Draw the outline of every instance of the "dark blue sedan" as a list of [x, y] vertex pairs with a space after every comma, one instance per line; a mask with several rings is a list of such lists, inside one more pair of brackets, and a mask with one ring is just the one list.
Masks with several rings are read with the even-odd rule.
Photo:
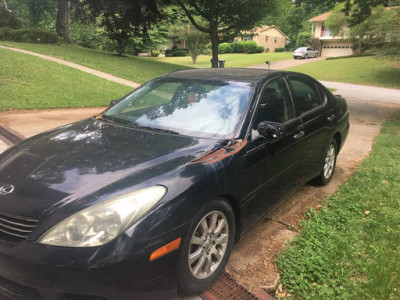
[[299, 73], [248, 69], [206, 69], [174, 72], [154, 79], [118, 101], [113, 101], [109, 108], [95, 117], [48, 131], [23, 141], [0, 155], [0, 295], [14, 299], [136, 299], [172, 297], [177, 294], [197, 294], [210, 286], [217, 278], [226, 264], [235, 241], [280, 201], [289, 195], [298, 187], [311, 180], [319, 185], [327, 184], [333, 177], [337, 156], [346, 139], [349, 128], [348, 110], [345, 100], [334, 95], [318, 82], [308, 76]]

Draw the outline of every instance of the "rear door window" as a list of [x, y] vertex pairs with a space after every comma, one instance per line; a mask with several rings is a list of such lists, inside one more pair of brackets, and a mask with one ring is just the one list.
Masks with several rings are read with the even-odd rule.
[[322, 97], [316, 85], [310, 80], [304, 77], [296, 76], [289, 76], [288, 80], [292, 88], [293, 96], [295, 104], [296, 110], [301, 114], [314, 109], [324, 104], [324, 97]]

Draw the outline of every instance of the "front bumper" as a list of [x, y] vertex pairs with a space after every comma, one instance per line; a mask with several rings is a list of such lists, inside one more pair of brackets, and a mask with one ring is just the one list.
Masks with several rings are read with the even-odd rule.
[[[0, 241], [0, 298], [23, 299], [147, 299], [174, 298], [177, 294], [176, 274], [178, 251], [171, 252], [165, 256], [151, 262], [149, 260], [150, 253], [163, 244], [168, 238], [160, 238], [151, 245], [139, 245], [124, 234], [115, 240], [101, 247], [89, 248], [70, 248], [47, 246], [38, 244], [25, 240], [14, 246]], [[171, 235], [175, 236], [176, 232]]]

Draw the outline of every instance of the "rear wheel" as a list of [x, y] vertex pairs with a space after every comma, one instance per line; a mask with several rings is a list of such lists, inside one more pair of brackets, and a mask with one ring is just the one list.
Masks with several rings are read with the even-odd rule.
[[315, 178], [314, 178], [312, 182], [319, 185], [324, 185], [328, 184], [331, 180], [333, 176], [336, 164], [337, 154], [337, 144], [335, 140], [336, 139], [332, 139], [326, 151], [325, 157], [321, 170], [320, 174]]
[[233, 210], [228, 202], [223, 199], [216, 199], [206, 205], [198, 212], [191, 225], [184, 239], [180, 254], [178, 275], [179, 287], [184, 294], [199, 294], [211, 285], [218, 277], [224, 268], [232, 250], [235, 232], [235, 222]]
[[305, 53], [304, 59], [308, 59], [308, 55], [306, 54]]

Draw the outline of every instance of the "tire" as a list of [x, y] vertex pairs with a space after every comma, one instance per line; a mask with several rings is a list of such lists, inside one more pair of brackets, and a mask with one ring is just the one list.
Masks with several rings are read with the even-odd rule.
[[334, 138], [330, 142], [329, 146], [327, 148], [324, 160], [322, 165], [320, 174], [315, 178], [312, 181], [312, 183], [316, 184], [321, 186], [326, 185], [330, 182], [333, 176], [335, 170], [337, 155], [337, 144]]
[[294, 59], [297, 59], [296, 55], [295, 57], [294, 55]]
[[318, 58], [318, 53], [316, 53], [315, 56], [315, 58]]
[[304, 59], [308, 59], [308, 55], [306, 54], [305, 53]]
[[[233, 245], [235, 233], [235, 220], [232, 208], [226, 200], [222, 199], [216, 199], [205, 205], [195, 216], [185, 237], [181, 248], [178, 265], [178, 277], [179, 289], [181, 293], [190, 295], [199, 294], [210, 286], [217, 279], [224, 268], [230, 255]], [[216, 221], [213, 226], [214, 217]]]

